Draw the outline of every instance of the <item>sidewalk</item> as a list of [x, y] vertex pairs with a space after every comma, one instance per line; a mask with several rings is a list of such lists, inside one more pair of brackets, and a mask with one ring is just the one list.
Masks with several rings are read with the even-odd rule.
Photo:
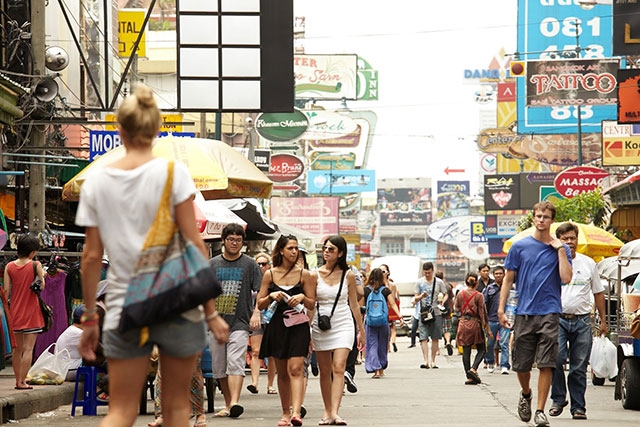
[[[357, 365], [356, 380], [359, 390], [356, 394], [345, 393], [340, 414], [351, 426], [465, 426], [474, 427], [495, 426], [506, 427], [527, 425], [519, 420], [516, 410], [519, 388], [515, 372], [505, 376], [497, 372], [489, 374], [483, 369], [478, 370], [484, 384], [473, 386], [466, 385], [460, 356], [438, 356], [439, 369], [419, 369], [422, 360], [420, 348], [408, 349], [408, 338], [398, 337], [398, 352], [390, 354], [389, 368], [384, 379], [374, 379], [365, 373], [363, 365]], [[58, 427], [86, 427], [98, 425], [100, 418], [78, 415], [74, 418], [69, 417], [73, 383], [67, 383], [62, 386], [43, 386], [28, 392], [17, 393], [13, 388], [13, 377], [5, 370], [0, 373], [0, 389], [1, 401], [13, 399], [13, 409], [18, 417], [28, 412], [35, 414], [19, 422], [26, 426]], [[568, 409], [558, 418], [548, 417], [553, 427], [573, 427], [584, 424], [595, 426], [614, 425], [618, 427], [637, 426], [640, 421], [640, 412], [624, 410], [620, 402], [613, 399], [613, 383], [607, 381], [604, 386], [594, 386], [589, 382], [587, 393], [587, 414], [589, 418], [586, 422], [578, 422], [571, 419]], [[266, 374], [261, 374], [258, 394], [252, 395], [244, 387], [240, 402], [246, 410], [239, 419], [215, 418], [207, 413], [208, 426], [259, 427], [275, 427], [281, 413], [279, 395], [266, 395]], [[318, 378], [311, 375], [305, 400], [308, 413], [304, 421], [304, 426], [315, 426], [322, 416], [323, 410]], [[152, 415], [138, 417], [135, 427], [144, 427], [153, 419]], [[531, 374], [535, 403], [536, 398], [537, 370]], [[215, 408], [220, 409], [222, 402], [221, 394], [215, 393]], [[65, 405], [51, 412], [51, 405], [55, 406], [56, 398]], [[98, 407], [98, 414], [106, 414], [107, 407]], [[148, 413], [152, 414], [152, 401], [148, 401]], [[15, 418], [5, 416], [3, 408], [3, 422]], [[48, 401], [48, 409], [40, 399]], [[545, 407], [548, 412], [550, 400]], [[48, 412], [38, 416], [37, 412]], [[447, 350], [441, 349], [443, 355]]]

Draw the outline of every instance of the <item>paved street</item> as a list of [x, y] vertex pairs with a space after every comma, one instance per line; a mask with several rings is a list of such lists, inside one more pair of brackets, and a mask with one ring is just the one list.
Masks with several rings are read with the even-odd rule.
[[[398, 340], [398, 352], [390, 354], [390, 366], [384, 379], [373, 379], [364, 372], [364, 367], [359, 364], [356, 378], [359, 389], [357, 394], [345, 394], [341, 414], [351, 426], [524, 426], [515, 413], [519, 388], [515, 375], [488, 374], [485, 370], [479, 370], [484, 384], [476, 386], [465, 385], [460, 355], [438, 357], [439, 370], [425, 370], [417, 368], [422, 362], [419, 348], [408, 349], [408, 339], [401, 336]], [[597, 387], [589, 384], [587, 395], [589, 419], [585, 422], [573, 421], [567, 409], [559, 418], [550, 418], [551, 426], [574, 426], [579, 423], [597, 426], [613, 425], [617, 427], [636, 426], [640, 424], [640, 412], [624, 410], [619, 401], [613, 401], [613, 383], [607, 381], [605, 386]], [[208, 425], [243, 427], [275, 426], [279, 418], [279, 396], [266, 394], [266, 375], [262, 374], [260, 381], [260, 394], [251, 396], [245, 389], [240, 402], [245, 406], [245, 413], [238, 419], [215, 419], [208, 413]], [[70, 406], [63, 406], [54, 411], [33, 415], [27, 419], [19, 420], [20, 424], [28, 426], [67, 426], [80, 427], [97, 425], [99, 418], [78, 415], [70, 419]], [[311, 377], [305, 403], [308, 410], [305, 425], [316, 425], [322, 414], [322, 406], [317, 377]], [[139, 416], [136, 427], [145, 427], [152, 419], [152, 415]], [[221, 398], [217, 393], [215, 401], [217, 409], [221, 404]], [[99, 407], [99, 414], [103, 414], [107, 408]], [[149, 401], [149, 412], [152, 413], [152, 405]]]

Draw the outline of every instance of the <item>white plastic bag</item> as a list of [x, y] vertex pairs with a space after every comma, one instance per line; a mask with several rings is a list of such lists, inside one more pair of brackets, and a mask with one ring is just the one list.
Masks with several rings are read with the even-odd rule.
[[68, 350], [64, 349], [59, 352], [55, 349], [51, 352], [52, 347], [56, 345], [54, 342], [40, 355], [28, 372], [26, 379], [26, 383], [33, 385], [59, 385], [64, 383], [66, 377], [69, 369], [70, 357]]
[[601, 378], [613, 378], [618, 375], [617, 356], [616, 346], [605, 336], [594, 337], [590, 358], [591, 369], [594, 375]]

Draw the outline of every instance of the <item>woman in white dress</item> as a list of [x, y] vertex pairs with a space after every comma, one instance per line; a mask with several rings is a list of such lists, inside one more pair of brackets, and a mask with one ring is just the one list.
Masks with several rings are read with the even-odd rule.
[[[354, 318], [360, 334], [359, 339], [362, 344], [366, 341], [362, 318], [357, 298], [355, 277], [346, 262], [347, 244], [343, 237], [335, 234], [324, 241], [323, 252], [324, 265], [312, 273], [317, 276], [317, 310], [312, 323], [313, 327], [312, 340], [319, 367], [321, 392], [325, 409], [319, 425], [347, 425], [346, 421], [341, 418], [338, 413], [343, 393], [345, 368], [348, 355], [353, 345], [355, 335]], [[323, 330], [319, 327], [318, 318], [322, 315], [330, 316], [331, 329]], [[339, 296], [332, 315], [332, 310], [339, 292]]]

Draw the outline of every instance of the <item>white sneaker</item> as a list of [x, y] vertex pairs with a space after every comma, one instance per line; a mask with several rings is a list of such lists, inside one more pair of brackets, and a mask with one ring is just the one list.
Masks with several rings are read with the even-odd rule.
[[487, 372], [489, 373], [493, 373], [495, 369], [493, 364], [489, 364], [487, 368]]
[[505, 367], [502, 367], [501, 372], [502, 375], [508, 375], [509, 373], [509, 369]]

